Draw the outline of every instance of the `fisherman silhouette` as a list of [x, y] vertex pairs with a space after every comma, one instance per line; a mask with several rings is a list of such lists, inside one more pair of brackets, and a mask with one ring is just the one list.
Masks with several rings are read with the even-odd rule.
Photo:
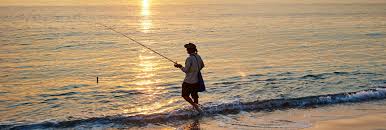
[[198, 97], [199, 99], [198, 92], [206, 91], [205, 90], [205, 88], [202, 89], [203, 82], [200, 70], [205, 66], [203, 61], [197, 52], [198, 52], [196, 47], [193, 43], [189, 43], [184, 45], [189, 55], [186, 60], [185, 63], [185, 67], [184, 67], [180, 64], [175, 63], [174, 66], [181, 69], [185, 74], [185, 78], [182, 85], [182, 89], [181, 94], [182, 92], [182, 97], [194, 107], [198, 112], [202, 113], [202, 111], [199, 107]]

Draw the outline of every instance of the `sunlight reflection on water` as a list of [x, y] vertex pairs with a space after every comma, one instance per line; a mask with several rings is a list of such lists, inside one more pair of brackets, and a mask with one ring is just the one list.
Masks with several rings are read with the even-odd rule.
[[150, 8], [150, 2], [151, 4], [150, 0], [144, 0], [142, 1], [141, 12], [141, 18], [140, 23], [141, 21], [142, 32], [147, 33], [148, 33], [151, 28], [152, 24], [152, 20], [150, 18], [151, 11]]

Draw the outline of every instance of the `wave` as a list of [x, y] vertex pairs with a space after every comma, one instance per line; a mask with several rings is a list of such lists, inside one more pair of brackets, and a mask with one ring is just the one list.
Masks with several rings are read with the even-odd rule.
[[202, 115], [201, 115], [191, 109], [180, 109], [169, 112], [144, 115], [125, 116], [121, 115], [98, 117], [57, 122], [45, 122], [33, 124], [0, 125], [0, 129], [36, 129], [59, 128], [65, 128], [78, 126], [83, 125], [91, 126], [94, 125], [117, 124], [120, 125], [141, 125], [149, 123], [155, 123], [170, 122], [178, 120], [185, 120], [195, 118], [199, 116], [212, 116], [218, 114], [235, 114], [241, 111], [271, 111], [283, 109], [296, 108], [312, 108], [331, 104], [346, 103], [351, 103], [367, 101], [386, 99], [386, 87], [381, 87], [359, 91], [324, 95], [312, 96], [298, 98], [282, 99], [272, 99], [259, 101], [247, 102], [237, 102], [218, 104], [203, 104], [202, 109], [206, 112]]

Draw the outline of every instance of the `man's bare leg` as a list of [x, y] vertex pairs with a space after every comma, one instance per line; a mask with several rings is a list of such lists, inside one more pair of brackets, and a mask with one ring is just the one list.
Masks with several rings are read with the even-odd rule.
[[194, 103], [199, 104], [198, 102], [198, 98], [192, 98], [194, 99]]
[[[183, 96], [183, 98], [193, 106], [197, 111], [201, 113], [203, 111], [199, 108], [198, 104], [197, 104], [194, 102], [192, 100], [189, 96]], [[198, 100], [197, 99], [197, 101], [198, 101]]]

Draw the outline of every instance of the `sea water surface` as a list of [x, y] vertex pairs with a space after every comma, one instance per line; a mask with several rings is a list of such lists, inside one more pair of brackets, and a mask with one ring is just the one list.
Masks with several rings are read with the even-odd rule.
[[[198, 50], [205, 63], [205, 67], [202, 71], [208, 91], [200, 93], [200, 102], [206, 112], [203, 120], [227, 124], [219, 126], [235, 127], [229, 125], [229, 116], [241, 116], [246, 113], [253, 115], [260, 112], [291, 108], [317, 107], [319, 105], [373, 100], [386, 98], [386, 46], [386, 3], [369, 3], [364, 2], [348, 3], [321, 2], [317, 3], [274, 3], [236, 1], [229, 3], [210, 2], [210, 4], [196, 3], [153, 4], [145, 0], [137, 5], [86, 6], [0, 6], [0, 128], [42, 129], [59, 128], [123, 128], [156, 128], [171, 122], [180, 123], [197, 117], [197, 113], [180, 97], [180, 87], [185, 74], [173, 67], [172, 63], [131, 41], [105, 28], [99, 24], [110, 26], [178, 62], [183, 64], [187, 55], [183, 45], [191, 41], [198, 46]], [[240, 120], [237, 124], [249, 124]]]

